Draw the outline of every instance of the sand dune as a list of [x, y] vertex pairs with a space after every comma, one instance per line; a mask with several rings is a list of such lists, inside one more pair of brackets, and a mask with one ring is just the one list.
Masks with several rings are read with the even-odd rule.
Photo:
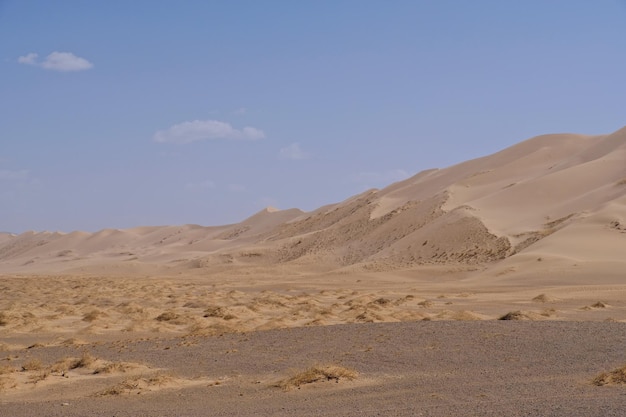
[[488, 264], [516, 256], [524, 263], [524, 254], [566, 257], [580, 261], [622, 262], [626, 253], [621, 225], [625, 224], [624, 197], [626, 193], [626, 128], [610, 135], [588, 136], [569, 134], [538, 136], [492, 155], [438, 170], [429, 170], [381, 190], [373, 190], [309, 213], [294, 209], [286, 210], [266, 209], [237, 224], [217, 227], [184, 226], [142, 227], [125, 230], [106, 229], [95, 233], [75, 232], [71, 233], [29, 232], [17, 236], [0, 234], [0, 269], [7, 272], [75, 271], [79, 267], [88, 272], [98, 265], [122, 271], [139, 271], [144, 264], [150, 274], [158, 270], [168, 274], [171, 268], [205, 268], [227, 264], [234, 268], [255, 265], [295, 264], [330, 270], [357, 264], [382, 271], [436, 263]]
[[[0, 367], [0, 398], [13, 405], [47, 400], [93, 398], [107, 402], [112, 397], [228, 385], [228, 378], [205, 375], [180, 377], [168, 372], [188, 366], [183, 351], [197, 344], [229, 335], [262, 335], [277, 329], [316, 329], [324, 326], [408, 322], [529, 322], [605, 321], [626, 323], [626, 128], [609, 135], [591, 136], [568, 134], [538, 136], [494, 154], [441, 169], [431, 169], [380, 190], [371, 190], [310, 212], [267, 208], [236, 224], [220, 226], [143, 226], [125, 230], [107, 229], [99, 231], [0, 233], [0, 349], [7, 363]], [[58, 372], [61, 365], [106, 342], [108, 359], [99, 359], [98, 366], [118, 366], [109, 376], [93, 375], [93, 369], [87, 367]], [[161, 350], [164, 339], [175, 356], [166, 372], [136, 361], [131, 346], [146, 343], [136, 355]], [[358, 379], [340, 385], [347, 390], [385, 383], [387, 376], [369, 375], [358, 370]], [[247, 378], [268, 380], [267, 387], [279, 386], [286, 376], [259, 376], [251, 372]], [[246, 388], [225, 388], [233, 403]], [[322, 372], [312, 373], [312, 382], [335, 380]], [[113, 351], [135, 360], [125, 368]], [[437, 346], [437, 332], [431, 332], [429, 346]], [[318, 369], [315, 363], [304, 363], [304, 370]], [[335, 364], [327, 363], [321, 369], [342, 369]], [[305, 349], [300, 353], [304, 358], [316, 353]], [[354, 354], [346, 341], [346, 358]], [[226, 353], [238, 353], [235, 344]], [[445, 333], [446, 325], [435, 327]]]

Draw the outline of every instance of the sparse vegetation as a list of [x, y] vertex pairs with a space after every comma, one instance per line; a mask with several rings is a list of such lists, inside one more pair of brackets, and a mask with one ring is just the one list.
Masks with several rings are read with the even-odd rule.
[[176, 313], [172, 311], [167, 311], [156, 317], [157, 322], [158, 321], [162, 321], [169, 322], [178, 319], [180, 316]]
[[92, 322], [94, 321], [104, 314], [100, 310], [94, 309], [83, 316], [82, 320], [88, 322]]
[[303, 385], [317, 382], [330, 381], [339, 382], [340, 379], [353, 380], [358, 376], [358, 372], [354, 370], [337, 365], [320, 365], [310, 367], [302, 371], [295, 372], [290, 378], [280, 381], [275, 385], [285, 390], [289, 390], [293, 388], [298, 388]]
[[626, 384], [626, 365], [625, 365], [610, 372], [603, 372], [597, 376], [592, 380], [592, 383], [597, 386], [601, 386], [615, 384]]
[[40, 359], [32, 359], [27, 361], [22, 365], [22, 371], [37, 371], [42, 370], [44, 366]]
[[0, 326], [5, 326], [9, 324], [9, 318], [7, 314], [5, 312], [1, 311], [0, 312]]
[[115, 385], [110, 387], [99, 393], [97, 395], [101, 396], [118, 395], [138, 393], [145, 389], [149, 389], [156, 386], [161, 387], [174, 381], [175, 379], [172, 375], [160, 372], [147, 377], [139, 376], [128, 378], [121, 382]]
[[509, 312], [499, 318], [498, 320], [523, 320], [527, 319], [527, 316], [521, 311], [512, 311], [514, 312]]

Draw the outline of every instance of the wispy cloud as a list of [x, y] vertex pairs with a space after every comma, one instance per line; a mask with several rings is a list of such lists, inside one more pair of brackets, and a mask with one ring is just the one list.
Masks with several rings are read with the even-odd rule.
[[279, 158], [284, 159], [298, 160], [307, 159], [310, 155], [310, 154], [302, 150], [298, 143], [293, 143], [286, 147], [280, 149], [279, 154]]
[[158, 131], [153, 135], [153, 140], [160, 143], [168, 143], [185, 144], [198, 141], [223, 139], [234, 140], [256, 140], [265, 138], [265, 134], [262, 130], [252, 127], [245, 127], [241, 129], [234, 128], [228, 123], [215, 120], [196, 120], [183, 122], [172, 126], [169, 129]]
[[91, 69], [94, 65], [84, 58], [75, 55], [69, 52], [58, 52], [56, 51], [51, 53], [44, 60], [38, 60], [38, 54], [34, 53], [29, 53], [23, 56], [18, 57], [18, 63], [40, 67], [45, 69], [63, 72], [81, 71]]

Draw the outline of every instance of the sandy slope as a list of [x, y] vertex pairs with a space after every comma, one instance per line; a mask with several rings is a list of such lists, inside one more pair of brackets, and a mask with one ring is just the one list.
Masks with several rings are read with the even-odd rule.
[[526, 253], [549, 258], [560, 257], [582, 262], [622, 262], [626, 257], [624, 238], [626, 182], [626, 128], [610, 135], [588, 136], [565, 134], [536, 137], [492, 155], [439, 170], [429, 170], [381, 190], [373, 190], [309, 213], [298, 210], [264, 210], [238, 224], [218, 227], [205, 227], [194, 225], [134, 228], [126, 230], [105, 230], [95, 233], [75, 232], [71, 233], [29, 232], [16, 236], [0, 235], [0, 269], [7, 272], [75, 271], [98, 272], [98, 265], [113, 270], [137, 272], [144, 266], [151, 275], [158, 269], [167, 275], [173, 269], [193, 269], [201, 267], [282, 264], [327, 269], [351, 266], [390, 270], [435, 263], [490, 264], [512, 256], [525, 264]]
[[[450, 332], [447, 322], [484, 323], [484, 334], [508, 334], [507, 341], [520, 339], [495, 321], [500, 317], [542, 323], [535, 337], [531, 327], [523, 327], [531, 350], [520, 356], [513, 341], [499, 346], [524, 364], [513, 368], [515, 383], [502, 380], [499, 386], [480, 384], [483, 366], [466, 365], [469, 381], [454, 378], [450, 382], [474, 386], [464, 398], [477, 415], [500, 409], [508, 415], [545, 415], [540, 408], [527, 408], [514, 385], [520, 381], [543, 408], [549, 404], [549, 393], [579, 402], [557, 402], [562, 409], [549, 409], [555, 415], [612, 415], [624, 404], [614, 391], [590, 391], [586, 381], [606, 367], [621, 365], [615, 353], [606, 364], [588, 348], [567, 344], [582, 334], [566, 322], [595, 322], [586, 328], [611, 346], [619, 346], [626, 324], [626, 128], [609, 135], [587, 136], [569, 134], [538, 136], [495, 154], [442, 169], [428, 170], [378, 191], [374, 189], [313, 211], [265, 209], [238, 224], [210, 227], [196, 225], [139, 227], [123, 230], [107, 229], [94, 233], [28, 232], [17, 235], [0, 232], [0, 401], [11, 406], [12, 415], [31, 415], [28, 405], [47, 400], [46, 407], [63, 399], [80, 404], [75, 412], [59, 409], [57, 415], [97, 414], [89, 408], [95, 391], [110, 390], [123, 394], [167, 391], [172, 405], [176, 396], [192, 396], [187, 415], [200, 415], [206, 388], [221, 384], [226, 396], [219, 402], [221, 415], [254, 414], [252, 401], [236, 407], [241, 392], [273, 414], [289, 414], [288, 409], [310, 414], [331, 404], [350, 416], [343, 404], [361, 404], [366, 412], [374, 411], [383, 394], [412, 405], [397, 415], [452, 415], [463, 407], [453, 399], [460, 393], [440, 380], [424, 411], [412, 403], [411, 384], [428, 384], [419, 370], [401, 371], [403, 362], [415, 360], [414, 339], [393, 333], [411, 331], [418, 323], [435, 322], [422, 343], [437, 343], [439, 332]], [[259, 349], [268, 342], [272, 349], [257, 359], [265, 364], [304, 365], [288, 356], [289, 346], [275, 331], [297, 328], [301, 338], [336, 337], [347, 339], [339, 348], [348, 358], [366, 347], [352, 341], [366, 323], [380, 323], [379, 333], [391, 332], [403, 359], [388, 371], [362, 358], [351, 364], [365, 373], [345, 390], [312, 390], [305, 396], [279, 397], [265, 383], [261, 391], [219, 379], [209, 371], [191, 376], [186, 358], [140, 361], [136, 358], [167, 347], [173, 354], [196, 344], [210, 350], [219, 338], [245, 334], [255, 341], [250, 348]], [[555, 372], [541, 374], [547, 363], [534, 361], [544, 337], [563, 338], [553, 354], [572, 352], [575, 364], [588, 363], [590, 367], [568, 370], [565, 359], [549, 364]], [[432, 366], [446, 368], [445, 360], [460, 354], [453, 348], [477, 342], [457, 327]], [[250, 378], [273, 379], [250, 371], [244, 357], [229, 363], [229, 372]], [[61, 369], [86, 352], [100, 352], [99, 365]], [[97, 399], [102, 415], [124, 413], [119, 398]], [[584, 406], [592, 397], [609, 401], [603, 412]], [[302, 358], [315, 358], [321, 347], [300, 346]], [[138, 414], [156, 411], [140, 401], [128, 402]], [[564, 391], [548, 381], [553, 378], [577, 381]], [[488, 361], [472, 349], [464, 361]], [[108, 364], [116, 370], [105, 375], [92, 373]], [[293, 406], [306, 397], [312, 408]], [[326, 352], [320, 359], [344, 362]], [[513, 395], [512, 406], [496, 398]], [[543, 375], [533, 387], [533, 371]], [[485, 397], [494, 408], [481, 406]]]

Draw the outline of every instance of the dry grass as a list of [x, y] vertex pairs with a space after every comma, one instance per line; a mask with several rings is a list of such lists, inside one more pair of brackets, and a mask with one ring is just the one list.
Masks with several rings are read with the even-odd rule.
[[618, 368], [610, 372], [604, 372], [595, 377], [592, 381], [593, 384], [597, 386], [611, 385], [614, 384], [626, 384], [626, 364], [620, 368]]
[[27, 361], [22, 365], [22, 371], [38, 371], [43, 369], [44, 367], [43, 363], [38, 359], [31, 359]]
[[173, 321], [179, 319], [180, 316], [176, 313], [172, 311], [166, 311], [155, 318], [155, 320], [163, 322], [168, 322]]
[[15, 368], [8, 365], [1, 365], [0, 368], [0, 375], [4, 375], [16, 372], [16, 370]]
[[615, 184], [618, 186], [622, 186], [626, 185], [626, 178], [620, 180]]
[[285, 390], [289, 390], [293, 388], [298, 388], [303, 385], [317, 382], [332, 381], [339, 382], [340, 379], [353, 380], [358, 376], [358, 372], [354, 370], [337, 365], [329, 365], [319, 365], [310, 367], [304, 370], [295, 372], [291, 377], [280, 381], [275, 385]]
[[106, 316], [106, 314], [105, 314], [99, 310], [95, 309], [94, 309], [83, 316], [82, 320], [88, 322], [92, 322], [102, 316]]
[[0, 326], [5, 326], [9, 324], [9, 318], [7, 314], [5, 312], [1, 311], [0, 312]]
[[514, 311], [512, 312], [506, 313], [506, 314], [498, 318], [498, 320], [527, 320], [528, 316], [526, 314], [521, 311]]
[[131, 369], [136, 368], [136, 365], [120, 362], [112, 362], [114, 363], [109, 363], [105, 365], [94, 370], [93, 374], [107, 374], [119, 372], [123, 373]]
[[557, 301], [557, 299], [553, 297], [546, 294], [540, 294], [532, 299], [532, 301], [544, 303], [548, 302], [552, 302]]
[[175, 381], [176, 380], [172, 375], [165, 373], [157, 373], [148, 377], [142, 376], [137, 376], [128, 378], [117, 384], [108, 388], [96, 395], [101, 396], [122, 395], [125, 394], [139, 393], [145, 390], [149, 390], [154, 387], [162, 387]]

